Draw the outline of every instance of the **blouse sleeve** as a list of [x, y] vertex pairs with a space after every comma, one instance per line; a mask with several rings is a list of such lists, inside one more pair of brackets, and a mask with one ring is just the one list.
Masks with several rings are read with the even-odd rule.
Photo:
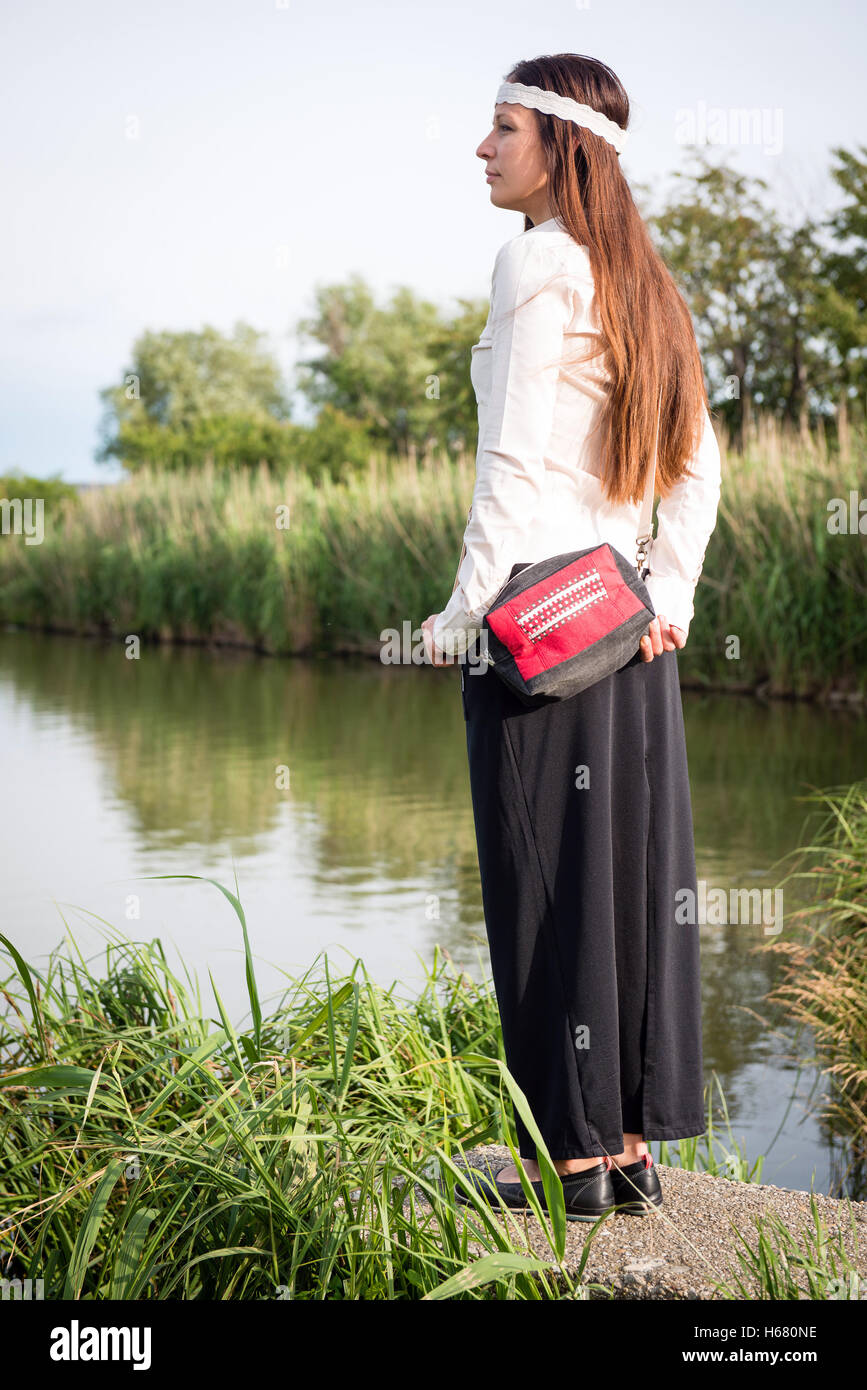
[[510, 240], [498, 252], [493, 270], [489, 322], [491, 361], [490, 396], [482, 419], [473, 496], [464, 539], [466, 550], [451, 599], [433, 624], [433, 641], [444, 654], [460, 654], [481, 630], [483, 616], [515, 563], [522, 559], [522, 548], [543, 498], [545, 473], [544, 456], [551, 435], [561, 363], [563, 336], [572, 315], [572, 290], [567, 273], [543, 239], [524, 234]]
[[687, 631], [694, 612], [694, 594], [703, 565], [706, 548], [715, 526], [721, 489], [721, 464], [719, 447], [709, 413], [705, 407], [704, 421], [697, 453], [687, 465], [692, 476], [684, 475], [665, 499], [660, 498], [657, 509], [657, 532], [650, 546], [646, 584], [656, 612], [664, 616], [669, 623]]

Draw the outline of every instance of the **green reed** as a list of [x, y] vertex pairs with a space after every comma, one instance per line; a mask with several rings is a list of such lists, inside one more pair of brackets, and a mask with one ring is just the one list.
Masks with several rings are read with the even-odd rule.
[[799, 883], [798, 907], [784, 915], [792, 929], [781, 939], [764, 943], [763, 948], [781, 956], [781, 980], [768, 998], [779, 1003], [812, 1040], [810, 1061], [828, 1076], [832, 1090], [823, 1100], [822, 1117], [850, 1134], [861, 1161], [867, 1156], [867, 906], [867, 778], [848, 785], [815, 790], [799, 799], [814, 810], [809, 842], [798, 846], [788, 857], [790, 867], [778, 886]]

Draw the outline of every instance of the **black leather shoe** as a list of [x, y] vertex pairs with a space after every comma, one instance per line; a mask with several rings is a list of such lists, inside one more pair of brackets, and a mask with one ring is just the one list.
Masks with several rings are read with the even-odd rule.
[[[582, 1171], [560, 1175], [563, 1186], [566, 1215], [568, 1220], [592, 1222], [614, 1206], [617, 1200], [609, 1166], [611, 1160], [603, 1159], [595, 1166]], [[468, 1169], [466, 1173], [467, 1180], [493, 1207], [498, 1207], [497, 1193], [507, 1207], [515, 1209], [529, 1209], [526, 1197], [520, 1182], [501, 1182], [493, 1175], [478, 1169]], [[543, 1210], [548, 1210], [542, 1182], [538, 1180], [531, 1184], [538, 1197]], [[455, 1197], [465, 1203], [470, 1199], [455, 1182]]]
[[657, 1172], [653, 1165], [652, 1156], [648, 1153], [634, 1163], [619, 1168], [613, 1160], [611, 1175], [617, 1209], [628, 1214], [644, 1216], [648, 1215], [663, 1204], [663, 1196]]

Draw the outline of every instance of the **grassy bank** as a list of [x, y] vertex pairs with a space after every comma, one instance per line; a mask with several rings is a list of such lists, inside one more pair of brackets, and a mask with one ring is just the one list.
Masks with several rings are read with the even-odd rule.
[[867, 778], [851, 785], [814, 792], [803, 800], [815, 809], [808, 842], [792, 853], [790, 868], [781, 885], [797, 881], [808, 902], [787, 915], [791, 927], [786, 939], [764, 943], [762, 948], [783, 956], [782, 978], [768, 998], [782, 1003], [792, 1018], [807, 1027], [815, 1043], [815, 1054], [809, 1060], [826, 1072], [832, 1087], [830, 1096], [824, 1101], [822, 1115], [835, 1129], [852, 1134], [855, 1154], [867, 1164]]
[[[325, 968], [292, 982], [271, 1011], [262, 1010], [242, 905], [224, 887], [244, 934], [250, 1019], [243, 1029], [232, 1025], [213, 984], [213, 1003], [203, 1004], [196, 981], [171, 972], [159, 943], [137, 944], [116, 933], [99, 976], [74, 948], [38, 971], [2, 936], [4, 1009], [0, 1015], [0, 1126], [5, 1154], [0, 1196], [0, 1278], [43, 1280], [45, 1298], [196, 1299], [581, 1299], [608, 1294], [566, 1270], [562, 1189], [522, 1096], [503, 1063], [495, 999], [489, 983], [478, 987], [437, 952], [423, 993], [409, 1000], [370, 981], [361, 962], [337, 980]], [[501, 1220], [482, 1200], [457, 1208], [453, 1195], [465, 1151], [486, 1141], [514, 1143], [510, 1102], [514, 1097], [534, 1134], [550, 1193], [550, 1214], [538, 1210], [551, 1255], [533, 1254], [524, 1222]], [[759, 1268], [765, 1297], [797, 1297], [798, 1281], [810, 1297], [841, 1297], [835, 1280], [852, 1269], [838, 1245], [807, 1225], [799, 1239], [770, 1223], [745, 1244], [743, 1272]], [[709, 1096], [706, 1136], [659, 1146], [659, 1161], [751, 1182], [761, 1172], [717, 1129]], [[716, 1271], [728, 1297], [741, 1297], [737, 1271]], [[420, 1208], [415, 1183], [431, 1206]]]
[[[265, 470], [227, 475], [208, 469], [192, 475], [141, 474], [116, 489], [94, 490], [75, 500], [46, 500], [44, 541], [27, 546], [22, 535], [3, 536], [0, 546], [0, 621], [142, 639], [233, 642], [277, 654], [356, 651], [379, 655], [381, 631], [418, 625], [448, 601], [473, 484], [474, 459], [466, 454], [454, 464], [441, 457], [422, 464], [373, 458], [368, 469], [344, 483], [315, 483], [299, 472], [274, 479]], [[820, 698], [833, 694], [862, 699], [867, 692], [867, 550], [862, 534], [828, 532], [830, 499], [867, 495], [867, 438], [863, 429], [853, 433], [846, 462], [828, 451], [820, 434], [804, 442], [782, 434], [772, 420], [763, 422], [744, 457], [723, 448], [723, 496], [718, 524], [707, 550], [689, 640], [679, 659], [683, 682]]]

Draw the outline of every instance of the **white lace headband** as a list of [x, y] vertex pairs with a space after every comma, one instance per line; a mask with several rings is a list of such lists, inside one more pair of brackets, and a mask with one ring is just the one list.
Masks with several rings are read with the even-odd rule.
[[555, 92], [532, 85], [503, 81], [498, 89], [495, 105], [500, 103], [515, 104], [534, 108], [585, 127], [610, 142], [620, 155], [626, 143], [628, 132], [602, 113], [584, 104]]

